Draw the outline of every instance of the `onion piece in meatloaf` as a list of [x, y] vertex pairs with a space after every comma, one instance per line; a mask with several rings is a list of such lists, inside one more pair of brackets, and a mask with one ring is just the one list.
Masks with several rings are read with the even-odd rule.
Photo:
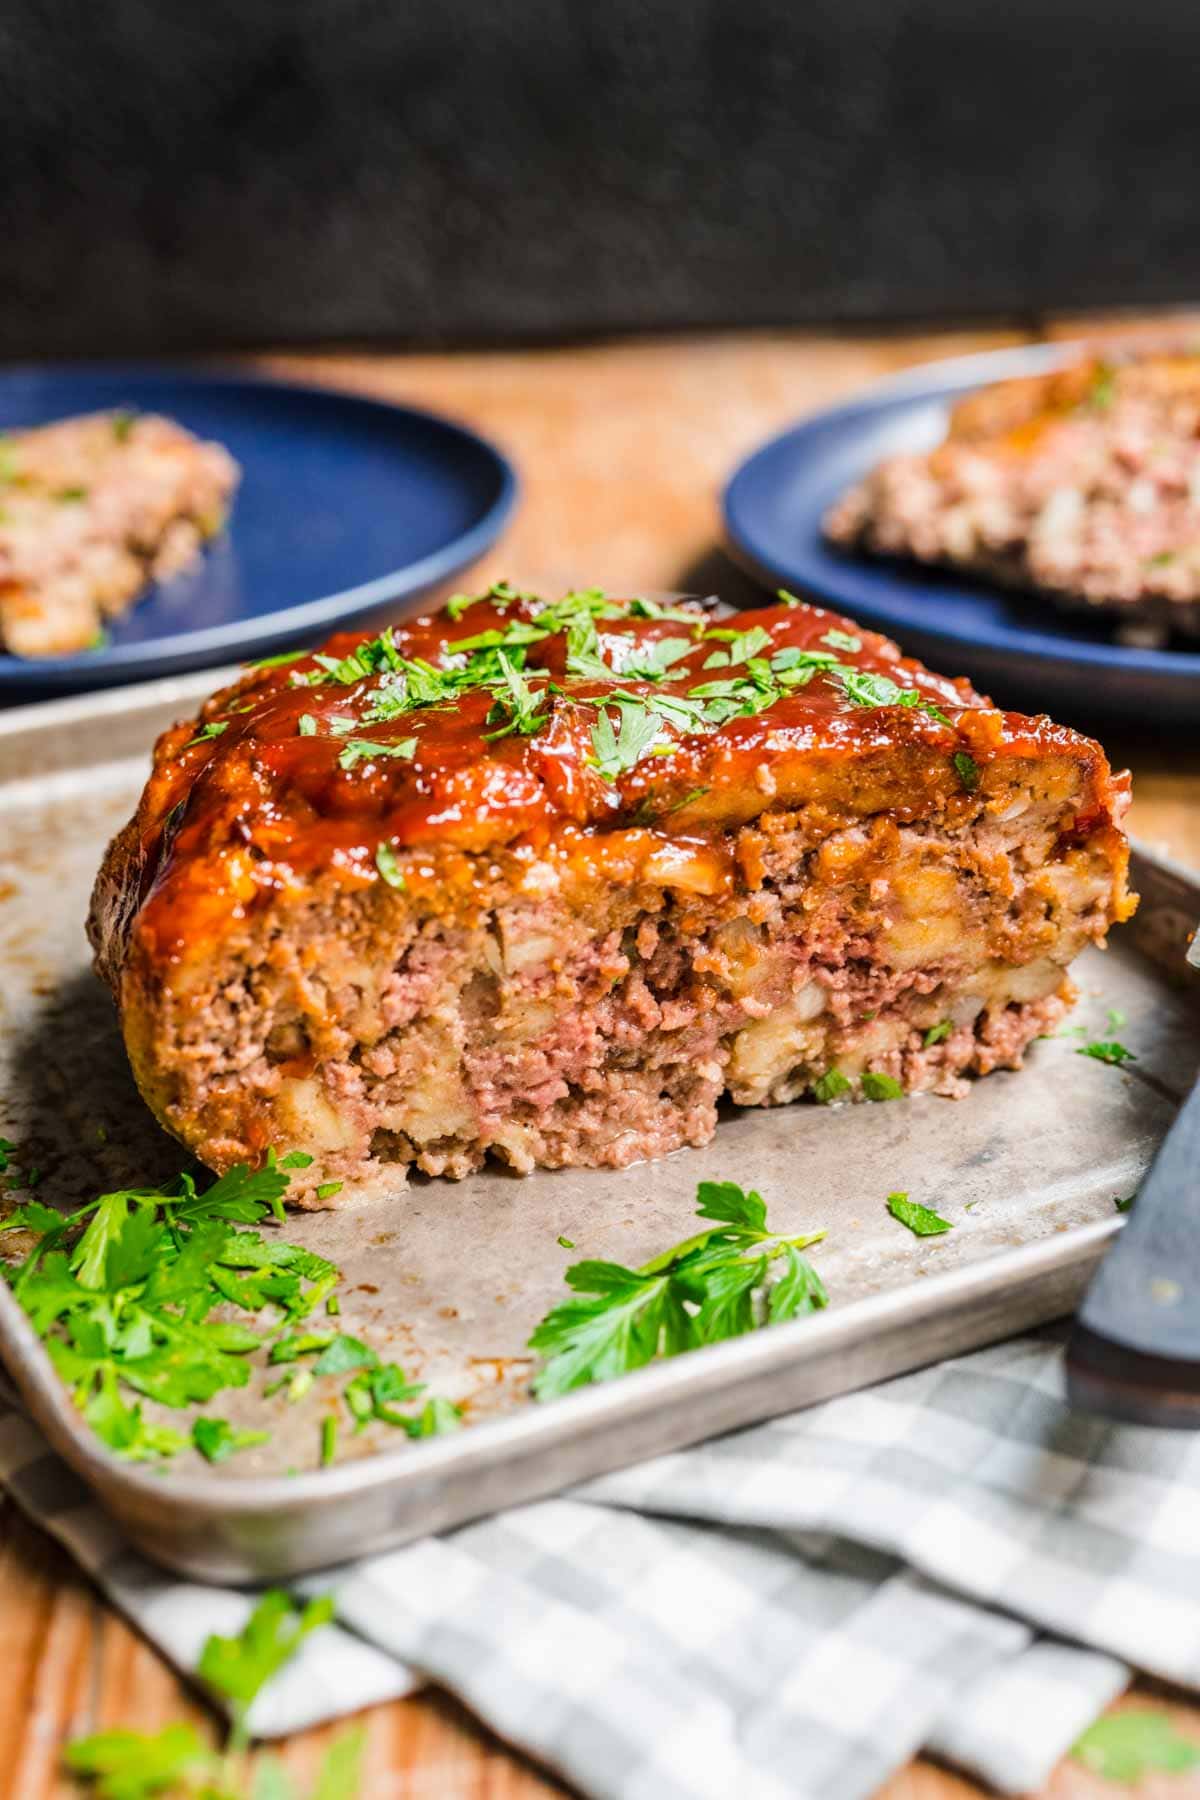
[[96, 885], [90, 927], [98, 968], [114, 989], [137, 1082], [158, 1119], [214, 1169], [297, 1149], [314, 1158], [292, 1185], [301, 1206], [394, 1186], [404, 1167], [462, 1177], [493, 1155], [515, 1168], [624, 1165], [710, 1139], [723, 1093], [742, 1105], [887, 1096], [900, 1088], [960, 1096], [965, 1076], [1018, 1065], [1030, 1039], [1054, 1027], [1071, 1001], [1070, 959], [1132, 911], [1121, 817], [1129, 792], [1097, 744], [1046, 719], [1007, 714], [841, 617], [793, 602], [718, 619], [693, 606], [610, 600], [595, 590], [547, 603], [503, 585], [369, 640], [340, 636], [321, 653], [254, 670], [160, 739], [139, 811], [110, 847]]

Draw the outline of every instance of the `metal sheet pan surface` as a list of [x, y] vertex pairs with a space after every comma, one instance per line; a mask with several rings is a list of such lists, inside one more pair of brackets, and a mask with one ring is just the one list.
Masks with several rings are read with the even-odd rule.
[[[329, 1377], [297, 1406], [263, 1398], [261, 1377], [218, 1409], [237, 1423], [269, 1423], [271, 1442], [213, 1470], [188, 1451], [165, 1474], [122, 1463], [91, 1437], [7, 1290], [0, 1289], [0, 1354], [43, 1430], [147, 1554], [202, 1579], [231, 1582], [284, 1577], [367, 1553], [1058, 1317], [1071, 1308], [1120, 1219], [1113, 1201], [1134, 1191], [1200, 1063], [1200, 983], [1184, 969], [1184, 944], [1200, 910], [1200, 879], [1142, 850], [1134, 868], [1143, 907], [1105, 954], [1090, 952], [1078, 963], [1079, 1022], [1104, 1037], [1110, 1007], [1126, 1015], [1118, 1034], [1139, 1059], [1122, 1070], [1076, 1055], [1077, 1039], [1036, 1044], [1022, 1073], [991, 1075], [959, 1103], [928, 1097], [871, 1106], [730, 1111], [711, 1145], [627, 1170], [480, 1174], [460, 1183], [416, 1179], [384, 1201], [289, 1219], [285, 1235], [335, 1260], [343, 1270], [341, 1325], [465, 1408], [469, 1430], [416, 1444], [381, 1426], [342, 1439], [344, 1461], [318, 1469], [319, 1420], [340, 1405], [340, 1383]], [[155, 1124], [133, 1088], [109, 997], [92, 975], [82, 926], [92, 879], [107, 839], [127, 817], [141, 785], [153, 736], [217, 685], [211, 674], [0, 715], [0, 1128], [44, 1174], [39, 1196], [67, 1206], [105, 1189], [172, 1178], [185, 1155]], [[547, 1406], [528, 1402], [525, 1342], [534, 1323], [564, 1295], [563, 1268], [583, 1255], [637, 1264], [690, 1233], [699, 1179], [733, 1178], [762, 1192], [778, 1229], [829, 1231], [814, 1256], [832, 1297], [827, 1313], [687, 1356]], [[898, 1188], [938, 1208], [956, 1227], [941, 1238], [915, 1239], [886, 1213], [885, 1197]]]

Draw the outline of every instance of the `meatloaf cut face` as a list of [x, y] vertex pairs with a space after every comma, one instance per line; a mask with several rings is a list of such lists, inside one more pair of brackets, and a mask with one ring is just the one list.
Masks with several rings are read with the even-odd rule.
[[1131, 622], [1147, 642], [1172, 630], [1200, 634], [1200, 352], [1129, 351], [1085, 357], [1044, 375], [1004, 382], [969, 396], [952, 411], [946, 440], [930, 453], [892, 455], [840, 499], [825, 518], [826, 535], [842, 548], [910, 558], [973, 572], [1004, 585], [1039, 592], [1061, 607]]
[[1131, 910], [1121, 818], [1129, 792], [1096, 743], [1045, 719], [1002, 713], [960, 681], [943, 679], [842, 617], [794, 602], [719, 618], [694, 605], [611, 599], [592, 589], [550, 603], [503, 585], [365, 641], [355, 635], [255, 670], [160, 739], [139, 811], [110, 847], [95, 888], [90, 927], [98, 968], [114, 989], [136, 1080], [157, 1118], [214, 1169], [294, 1151], [311, 1158], [291, 1187], [301, 1206], [389, 1188], [406, 1167], [459, 1178], [494, 1156], [511, 1167], [622, 1166], [712, 1138], [722, 1094], [743, 1105], [888, 1098], [913, 1089], [959, 1097], [969, 1076], [1018, 1065], [1031, 1038], [1053, 1029], [1072, 999], [1067, 965]]
[[239, 477], [239, 467], [221, 445], [200, 440], [175, 422], [157, 415], [106, 411], [0, 436], [0, 648], [24, 658], [59, 656], [95, 646], [107, 622], [131, 607], [150, 582], [178, 574], [195, 560], [204, 542], [220, 531]]

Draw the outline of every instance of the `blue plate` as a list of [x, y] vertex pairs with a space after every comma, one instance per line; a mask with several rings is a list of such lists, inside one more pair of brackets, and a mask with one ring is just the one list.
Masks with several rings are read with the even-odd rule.
[[857, 402], [818, 414], [764, 445], [737, 469], [724, 494], [724, 519], [733, 554], [759, 580], [812, 596], [896, 637], [905, 648], [950, 673], [964, 672], [1002, 701], [1053, 708], [1069, 717], [1108, 714], [1142, 722], [1195, 724], [1200, 715], [1200, 655], [1190, 651], [1125, 648], [1099, 623], [1057, 614], [1048, 601], [929, 571], [919, 565], [845, 555], [824, 543], [819, 523], [831, 502], [883, 458], [898, 451], [931, 449], [944, 434], [949, 408], [960, 396], [990, 381], [1042, 372], [1078, 355], [1078, 347], [1055, 345], [995, 352], [928, 365], [875, 389]]
[[500, 453], [469, 430], [428, 413], [339, 392], [224, 374], [188, 373], [134, 365], [65, 365], [0, 371], [0, 429], [15, 429], [108, 407], [160, 412], [228, 448], [244, 471], [226, 532], [206, 549], [195, 568], [150, 590], [112, 629], [106, 648], [61, 658], [32, 660], [0, 655], [0, 695], [10, 698], [94, 688], [272, 653], [346, 627], [379, 624], [467, 569], [494, 542], [512, 510], [516, 493], [515, 473]]

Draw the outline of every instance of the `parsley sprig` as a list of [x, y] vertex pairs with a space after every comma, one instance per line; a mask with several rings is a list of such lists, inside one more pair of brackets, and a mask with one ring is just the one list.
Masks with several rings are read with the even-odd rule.
[[[232, 1724], [223, 1755], [207, 1747], [191, 1724], [173, 1722], [154, 1734], [112, 1729], [73, 1741], [63, 1754], [66, 1768], [79, 1779], [90, 1781], [96, 1800], [147, 1800], [154, 1795], [172, 1795], [182, 1800], [298, 1800], [297, 1788], [281, 1763], [271, 1754], [248, 1758], [250, 1706], [272, 1678], [295, 1656], [306, 1638], [333, 1619], [332, 1596], [318, 1596], [301, 1605], [284, 1592], [271, 1589], [258, 1601], [241, 1632], [231, 1636], [210, 1635], [201, 1653], [197, 1672], [209, 1688], [230, 1705]], [[364, 1734], [358, 1729], [341, 1734], [328, 1748], [310, 1792], [310, 1800], [354, 1800], [359, 1791]]]
[[[655, 1359], [735, 1337], [761, 1326], [803, 1316], [827, 1306], [828, 1296], [818, 1273], [798, 1252], [823, 1239], [824, 1231], [785, 1236], [770, 1230], [762, 1197], [731, 1182], [700, 1182], [697, 1191], [697, 1216], [715, 1223], [635, 1270], [608, 1261], [586, 1260], [567, 1268], [565, 1279], [579, 1297], [561, 1303], [544, 1318], [529, 1339], [529, 1347], [544, 1359], [530, 1386], [536, 1399], [543, 1400], [629, 1372]], [[772, 1281], [775, 1264], [782, 1268]]]

